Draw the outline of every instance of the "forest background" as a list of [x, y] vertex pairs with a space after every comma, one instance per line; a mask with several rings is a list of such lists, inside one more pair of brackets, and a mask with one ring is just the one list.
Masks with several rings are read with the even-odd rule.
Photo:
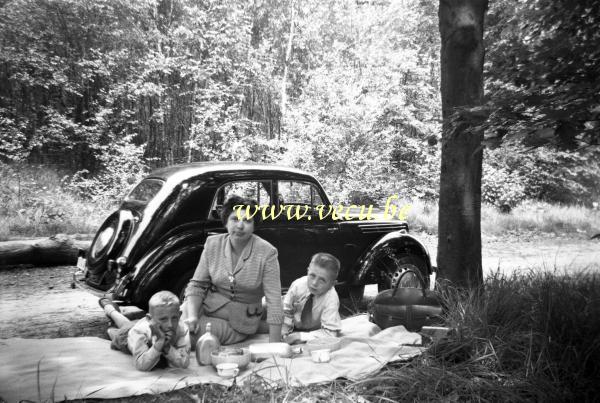
[[[257, 161], [295, 166], [316, 174], [334, 203], [382, 204], [391, 194], [400, 194], [403, 200], [434, 210], [439, 190], [441, 120], [438, 3], [425, 0], [306, 0], [202, 1], [180, 0], [143, 1], [109, 0], [5, 0], [0, 5], [0, 237], [39, 234], [40, 228], [73, 231], [92, 232], [115, 202], [153, 167], [185, 162], [223, 160]], [[599, 30], [600, 5], [591, 1], [492, 0], [486, 19], [485, 93], [490, 117], [486, 123], [482, 200], [506, 212], [523, 205], [557, 203], [590, 207], [600, 199], [600, 134]]]

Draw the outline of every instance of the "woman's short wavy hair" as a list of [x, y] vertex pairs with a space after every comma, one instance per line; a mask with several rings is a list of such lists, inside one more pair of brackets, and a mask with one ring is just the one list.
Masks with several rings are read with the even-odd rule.
[[242, 206], [242, 211], [241, 213], [245, 215], [247, 210], [253, 216], [252, 218], [255, 226], [259, 225], [261, 221], [261, 215], [258, 209], [258, 204], [255, 199], [246, 198], [236, 195], [231, 195], [225, 202], [221, 210], [221, 219], [224, 226], [226, 226], [230, 214], [236, 211], [235, 206]]

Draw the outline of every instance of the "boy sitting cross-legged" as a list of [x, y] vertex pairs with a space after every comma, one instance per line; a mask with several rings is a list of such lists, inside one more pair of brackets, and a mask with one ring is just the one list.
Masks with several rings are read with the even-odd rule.
[[142, 371], [149, 371], [155, 368], [163, 368], [167, 366], [182, 368], [187, 368], [190, 361], [190, 342], [187, 328], [178, 323], [181, 314], [179, 299], [172, 293], [168, 291], [159, 291], [150, 298], [148, 314], [135, 324], [123, 315], [115, 304], [107, 298], [100, 299], [99, 303], [109, 318], [115, 323], [118, 328], [109, 328], [108, 333], [112, 342], [111, 347], [122, 351], [129, 352], [133, 355], [135, 368]]
[[284, 313], [284, 323], [282, 329], [282, 334], [285, 341], [290, 344], [307, 341], [316, 338], [328, 336], [338, 337], [341, 326], [341, 319], [339, 313], [339, 299], [334, 286], [340, 267], [339, 259], [328, 253], [317, 253], [312, 258], [307, 270], [307, 275], [294, 281], [283, 299]]

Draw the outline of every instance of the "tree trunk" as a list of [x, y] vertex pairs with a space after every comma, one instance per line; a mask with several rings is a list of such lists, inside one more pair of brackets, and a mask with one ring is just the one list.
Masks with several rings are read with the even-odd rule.
[[290, 28], [287, 46], [285, 55], [283, 75], [282, 79], [281, 88], [281, 104], [280, 108], [281, 114], [281, 119], [283, 119], [285, 115], [286, 111], [287, 95], [287, 84], [288, 66], [290, 62], [293, 42], [295, 21], [295, 12], [294, 1], [292, 0], [290, 4]]
[[474, 107], [481, 106], [483, 99], [483, 63], [484, 57], [483, 34], [484, 18], [488, 0], [440, 0], [439, 11], [439, 25], [441, 37], [441, 85], [443, 122], [439, 212], [438, 245], [437, 263], [440, 275], [461, 286], [475, 287], [482, 283], [481, 233], [480, 227], [481, 211], [482, 131], [476, 128], [476, 121], [482, 117]]
[[49, 238], [31, 240], [0, 242], [0, 267], [24, 264], [30, 264], [36, 266], [49, 266], [67, 264], [75, 265], [77, 261], [78, 249], [87, 250], [91, 242], [75, 240], [63, 234], [59, 234]]

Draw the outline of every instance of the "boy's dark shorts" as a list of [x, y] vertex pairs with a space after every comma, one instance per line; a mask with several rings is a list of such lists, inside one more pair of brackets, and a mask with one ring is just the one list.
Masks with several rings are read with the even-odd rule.
[[129, 351], [127, 340], [128, 342], [128, 333], [130, 329], [134, 326], [134, 322], [117, 329], [114, 333], [110, 335], [111, 341], [111, 348], [115, 350], [121, 351], [127, 354], [131, 354], [130, 349]]

